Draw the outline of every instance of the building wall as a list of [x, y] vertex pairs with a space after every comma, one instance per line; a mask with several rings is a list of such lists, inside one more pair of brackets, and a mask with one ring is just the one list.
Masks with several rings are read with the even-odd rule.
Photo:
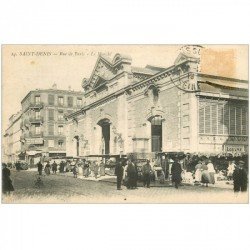
[[21, 120], [21, 114], [19, 111], [19, 113], [12, 115], [9, 120], [9, 126], [7, 130], [6, 129], [3, 142], [4, 146], [4, 152], [3, 150], [4, 157], [4, 161], [14, 163], [20, 158], [18, 156], [21, 151], [21, 144], [20, 140], [21, 132], [20, 126]]
[[248, 153], [248, 102], [243, 100], [221, 100], [208, 98], [204, 98], [200, 97], [199, 100], [199, 144], [199, 148], [201, 152], [214, 152], [243, 153]]
[[[27, 126], [22, 125], [23, 133], [22, 135], [24, 138], [22, 146], [22, 151], [33, 150], [41, 150], [50, 154], [55, 153], [65, 153], [66, 149], [65, 124], [64, 116], [81, 108], [83, 104], [83, 96], [81, 92], [68, 91], [64, 91], [53, 89], [49, 90], [41, 90], [31, 91], [29, 95], [26, 97], [22, 103], [22, 109], [24, 113], [22, 120], [23, 124], [27, 124]], [[35, 96], [40, 96], [40, 101], [41, 105], [39, 109], [35, 104]], [[35, 118], [35, 112], [40, 111], [40, 118], [34, 122], [30, 121]], [[35, 133], [35, 127], [40, 125], [40, 133], [38, 134]], [[73, 98], [72, 106], [69, 106], [68, 101], [69, 96]], [[50, 96], [54, 96], [54, 103], [50, 103]], [[63, 97], [63, 104], [60, 104], [59, 97]], [[51, 110], [54, 113], [50, 120], [49, 114]], [[77, 99], [81, 99], [82, 103], [81, 104], [77, 102]], [[61, 119], [59, 119], [59, 111], [62, 115]], [[62, 131], [59, 131], [59, 126], [62, 127]], [[50, 131], [51, 127], [54, 129]]]
[[[226, 79], [222, 77], [210, 76], [199, 74], [199, 60], [194, 58], [184, 59], [179, 58], [173, 66], [148, 78], [144, 75], [138, 83], [131, 72], [119, 75], [120, 78], [112, 79], [108, 81], [103, 80], [100, 84], [100, 88], [91, 81], [87, 83], [86, 106], [82, 109], [83, 114], [72, 114], [67, 123], [67, 150], [71, 156], [76, 155], [76, 142], [74, 138], [79, 136], [80, 140], [80, 155], [83, 156], [89, 155], [102, 154], [102, 144], [101, 140], [102, 136], [101, 127], [97, 124], [100, 120], [105, 118], [109, 119], [111, 124], [110, 149], [110, 154], [129, 153], [144, 153], [149, 155], [152, 150], [151, 120], [154, 116], [162, 117], [162, 152], [222, 152], [225, 146], [232, 146], [232, 140], [234, 140], [234, 145], [243, 145], [245, 152], [247, 147], [247, 135], [227, 134], [222, 136], [212, 133], [204, 133], [200, 132], [201, 126], [200, 110], [202, 105], [206, 105], [207, 101], [214, 92], [218, 96], [211, 101], [219, 104], [221, 99], [220, 93], [227, 95], [229, 100], [233, 100], [235, 94], [237, 98], [244, 97], [246, 90], [247, 82], [235, 79]], [[206, 87], [207, 95], [202, 104], [197, 93], [203, 92]], [[239, 101], [234, 108], [239, 109], [248, 105], [247, 103]], [[240, 84], [240, 88], [230, 87], [232, 82]], [[248, 126], [247, 115], [240, 119], [246, 119], [245, 126]], [[210, 113], [218, 114], [212, 106]], [[207, 117], [209, 113], [207, 111], [203, 115]], [[214, 118], [210, 117], [213, 123]]]

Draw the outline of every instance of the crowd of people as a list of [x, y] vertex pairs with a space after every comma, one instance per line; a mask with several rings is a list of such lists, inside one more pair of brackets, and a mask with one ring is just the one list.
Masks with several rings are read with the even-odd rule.
[[78, 161], [68, 160], [67, 161], [61, 160], [59, 164], [55, 160], [53, 161], [48, 161], [43, 164], [40, 160], [37, 164], [37, 167], [39, 175], [42, 175], [43, 169], [46, 175], [50, 175], [52, 170], [52, 174], [57, 174], [59, 169], [59, 173], [71, 172], [73, 173], [73, 177], [76, 178], [80, 175], [84, 176], [85, 178], [92, 177], [98, 178], [105, 175], [105, 165], [103, 161], [104, 160], [96, 161], [97, 160], [91, 161], [87, 161], [79, 159]]
[[[241, 160], [229, 160], [227, 170], [220, 170], [215, 167], [212, 159], [199, 159], [196, 164], [193, 171], [188, 171], [183, 169], [182, 161], [176, 157], [172, 159], [171, 163], [168, 170], [164, 169], [154, 160], [147, 160], [142, 164], [138, 164], [138, 161], [128, 158], [120, 158], [117, 162], [113, 164], [114, 174], [116, 176], [117, 190], [121, 190], [122, 184], [128, 189], [138, 189], [138, 181], [142, 182], [144, 187], [150, 188], [151, 182], [157, 180], [162, 184], [169, 180], [175, 188], [178, 189], [182, 181], [187, 181], [188, 178], [195, 186], [202, 185], [208, 188], [208, 185], [213, 185], [219, 180], [225, 180], [233, 183], [235, 192], [243, 191], [247, 191], [248, 181], [248, 163]], [[105, 176], [108, 163], [103, 160], [91, 160], [78, 159], [76, 160], [52, 160], [44, 162], [39, 161], [37, 164], [38, 175], [41, 176], [44, 170], [45, 175], [55, 174], [59, 173], [72, 172], [74, 178], [77, 178], [79, 175], [85, 178], [91, 177], [96, 179]], [[14, 190], [10, 176], [10, 170], [7, 164], [3, 163], [2, 176], [3, 192], [8, 193]], [[16, 169], [19, 170], [19, 163], [16, 165]]]

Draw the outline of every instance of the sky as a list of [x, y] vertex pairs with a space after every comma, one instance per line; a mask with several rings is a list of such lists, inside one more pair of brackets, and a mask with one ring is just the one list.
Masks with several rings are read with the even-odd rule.
[[[82, 90], [81, 85], [82, 79], [90, 77], [98, 56], [99, 51], [112, 59], [116, 53], [126, 54], [132, 56], [132, 66], [144, 67], [148, 64], [156, 66], [167, 67], [173, 65], [175, 60], [180, 52], [181, 45], [82, 45], [4, 45], [2, 48], [2, 129], [5, 130], [8, 126], [8, 120], [11, 115], [18, 112], [21, 108], [21, 101], [29, 91], [36, 89], [44, 89], [51, 88], [54, 83], [57, 84], [57, 89], [68, 89], [70, 85], [72, 90]], [[209, 59], [204, 65], [203, 69], [205, 73], [220, 75], [248, 80], [248, 46], [244, 45], [203, 45], [204, 55]]]

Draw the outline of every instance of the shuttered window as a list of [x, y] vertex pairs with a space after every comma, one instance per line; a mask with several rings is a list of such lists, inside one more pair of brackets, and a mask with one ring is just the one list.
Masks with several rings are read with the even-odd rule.
[[230, 133], [231, 135], [235, 135], [236, 127], [236, 112], [235, 107], [231, 107], [229, 108], [230, 112], [229, 114], [230, 118]]
[[213, 105], [210, 107], [211, 115], [211, 122], [212, 130], [212, 134], [217, 134], [218, 118], [217, 109], [217, 105]]
[[50, 109], [49, 111], [48, 109], [49, 119], [51, 121], [55, 120], [54, 119], [54, 110]]
[[205, 133], [206, 133], [210, 134], [211, 132], [211, 115], [210, 106], [206, 106], [205, 109]]
[[54, 95], [50, 94], [48, 96], [48, 104], [50, 105], [54, 105]]
[[248, 117], [248, 113], [246, 109], [244, 108], [241, 109], [242, 114], [242, 118], [241, 119], [242, 123], [240, 124], [242, 124], [241, 129], [242, 127], [241, 133], [242, 131], [242, 135], [247, 135], [247, 131]]
[[205, 133], [205, 118], [204, 111], [205, 113], [205, 108], [200, 108], [199, 111], [199, 133]]
[[242, 116], [241, 112], [241, 108], [240, 107], [236, 107], [236, 135], [241, 135], [241, 114]]
[[69, 96], [68, 99], [68, 107], [73, 107], [73, 97]]
[[247, 135], [248, 114], [247, 113], [247, 103], [242, 101], [242, 102], [237, 101], [237, 102], [232, 101], [226, 102], [215, 101], [205, 100], [199, 100], [199, 134], [227, 135]]
[[218, 124], [218, 134], [223, 134], [224, 132], [224, 127], [223, 123], [224, 119], [224, 105], [219, 104], [218, 106], [217, 104], [218, 114], [217, 112], [218, 116], [218, 122], [217, 120]]
[[48, 134], [50, 135], [54, 135], [54, 124], [49, 124], [48, 127]]

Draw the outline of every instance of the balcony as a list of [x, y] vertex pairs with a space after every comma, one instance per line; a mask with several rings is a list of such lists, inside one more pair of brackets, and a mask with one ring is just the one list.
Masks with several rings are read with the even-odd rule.
[[20, 141], [24, 141], [25, 139], [25, 135], [23, 133], [20, 137]]
[[24, 119], [26, 120], [21, 121], [20, 126], [21, 130], [23, 127], [29, 127], [30, 126], [30, 122], [29, 119]]
[[21, 142], [22, 141], [25, 140], [25, 139], [30, 137], [29, 133], [23, 133], [20, 137]]
[[33, 138], [39, 137], [43, 137], [43, 132], [37, 133], [33, 132], [29, 132], [29, 137], [35, 137]]
[[30, 123], [33, 124], [42, 124], [44, 120], [44, 118], [42, 117], [30, 117], [29, 120]]
[[43, 102], [35, 103], [34, 104], [33, 102], [29, 104], [29, 108], [32, 109], [42, 109], [44, 107], [44, 103]]

